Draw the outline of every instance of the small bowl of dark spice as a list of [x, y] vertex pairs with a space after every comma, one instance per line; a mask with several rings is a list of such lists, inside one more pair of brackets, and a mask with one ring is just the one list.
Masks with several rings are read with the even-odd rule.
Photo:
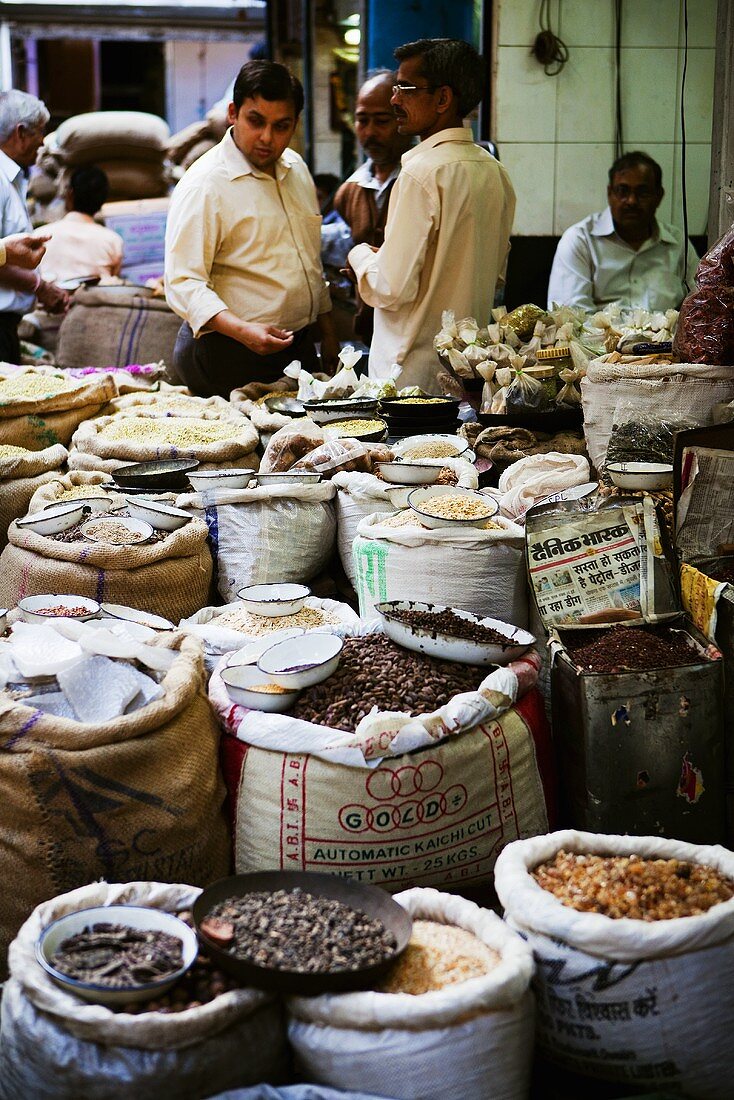
[[297, 871], [272, 871], [232, 876], [206, 888], [194, 904], [193, 915], [202, 946], [222, 970], [255, 987], [309, 995], [368, 988], [395, 962], [409, 942], [413, 924], [409, 913], [381, 888], [348, 881], [337, 876]]
[[396, 600], [377, 604], [376, 609], [383, 618], [385, 633], [396, 643], [414, 651], [451, 661], [479, 666], [506, 665], [520, 656], [535, 643], [535, 637], [529, 632], [492, 618], [481, 618], [463, 610], [413, 601], [400, 601]]
[[164, 911], [137, 906], [115, 905], [89, 908], [65, 915], [48, 926], [40, 936], [36, 946], [36, 958], [55, 983], [84, 1000], [112, 1006], [150, 1000], [166, 992], [193, 965], [198, 953], [198, 942], [195, 932], [177, 917]]

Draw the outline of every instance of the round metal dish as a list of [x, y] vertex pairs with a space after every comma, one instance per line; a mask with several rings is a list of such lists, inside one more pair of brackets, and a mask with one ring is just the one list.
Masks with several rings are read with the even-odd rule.
[[380, 400], [379, 411], [381, 415], [387, 414], [391, 420], [429, 421], [447, 419], [453, 419], [457, 417], [460, 403], [459, 399], [448, 397], [427, 397], [415, 400], [395, 398]]
[[399, 485], [423, 485], [435, 483], [443, 468], [439, 465], [432, 465], [416, 461], [412, 462], [408, 461], [396, 461], [377, 463], [381, 476], [389, 483]]
[[[494, 498], [477, 492], [473, 490], [463, 489], [456, 486], [439, 485], [414, 489], [408, 496], [407, 502], [409, 506], [420, 518], [424, 526], [434, 529], [448, 527], [480, 528], [496, 514], [499, 508], [499, 504]], [[424, 509], [425, 505], [429, 500], [448, 495], [459, 496], [464, 498], [468, 501], [480, 500], [488, 509], [487, 513], [480, 517], [472, 518], [451, 518], [435, 515]]]
[[619, 462], [607, 464], [606, 470], [615, 485], [621, 488], [638, 491], [658, 491], [672, 488], [673, 480], [673, 466], [669, 464], [641, 462]]
[[[250, 986], [289, 993], [311, 995], [362, 989], [374, 984], [398, 958], [409, 942], [412, 930], [412, 918], [391, 896], [379, 887], [357, 883], [332, 875], [299, 871], [266, 871], [237, 875], [220, 880], [204, 890], [193, 905], [193, 917], [201, 944], [222, 969]], [[396, 936], [397, 950], [383, 961], [368, 967], [317, 974], [282, 970], [258, 965], [236, 957], [210, 941], [201, 930], [201, 923], [215, 905], [226, 899], [260, 891], [273, 892], [280, 890], [292, 891], [297, 888], [316, 896], [335, 899], [352, 908], [380, 920]]]
[[143, 545], [153, 537], [154, 530], [151, 524], [145, 521], [112, 516], [109, 521], [116, 523], [125, 528], [132, 534], [137, 533], [144, 537], [135, 539], [131, 537], [128, 541], [112, 542], [91, 533], [89, 529], [96, 524], [106, 522], [104, 517], [93, 517], [81, 526], [80, 531], [84, 538], [93, 543], [108, 546], [129, 546]]
[[[442, 659], [480, 666], [507, 665], [527, 651], [537, 640], [528, 632], [499, 620], [487, 617], [481, 618], [463, 610], [413, 601], [395, 600], [377, 604], [376, 609], [383, 618], [385, 632], [390, 639], [408, 649]], [[466, 620], [495, 630], [508, 638], [509, 646], [480, 643], [403, 622], [394, 617], [393, 612], [406, 610], [426, 612], [434, 614], [447, 610]]]
[[354, 399], [346, 399], [340, 400], [312, 401], [304, 402], [303, 408], [308, 416], [317, 424], [325, 424], [347, 418], [368, 417], [374, 417], [378, 404], [377, 399], [362, 398]]
[[187, 474], [197, 468], [200, 463], [196, 460], [167, 460], [163, 461], [148, 461], [125, 465], [111, 474], [116, 484], [126, 489], [137, 489], [165, 491], [177, 491], [186, 490], [188, 483]]
[[295, 418], [304, 416], [304, 404], [293, 395], [287, 395], [277, 394], [267, 398], [263, 403], [269, 412], [276, 413]]
[[381, 425], [380, 429], [362, 434], [349, 433], [348, 434], [332, 436], [329, 438], [349, 439], [353, 438], [365, 442], [380, 442], [385, 439], [387, 432], [387, 423], [381, 418], [374, 416], [354, 416], [339, 420], [335, 420], [328, 423], [327, 428], [330, 430], [335, 430], [339, 431], [342, 424], [359, 419], [373, 420]]

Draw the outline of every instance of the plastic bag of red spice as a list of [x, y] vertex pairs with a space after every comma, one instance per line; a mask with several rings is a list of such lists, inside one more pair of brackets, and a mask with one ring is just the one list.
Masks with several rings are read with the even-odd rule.
[[696, 286], [685, 299], [681, 307], [673, 349], [681, 361], [691, 363], [704, 363], [714, 365], [734, 365], [734, 224], [701, 259], [696, 274]]

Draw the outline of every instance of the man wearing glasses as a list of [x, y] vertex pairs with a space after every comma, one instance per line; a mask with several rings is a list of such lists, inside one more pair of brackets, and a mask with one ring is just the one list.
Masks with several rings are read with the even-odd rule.
[[442, 311], [452, 309], [458, 318], [471, 316], [488, 323], [498, 280], [504, 276], [515, 204], [514, 192], [505, 169], [490, 154], [475, 144], [471, 132], [462, 122], [480, 101], [486, 77], [483, 60], [469, 43], [448, 39], [426, 39], [400, 46], [395, 52], [399, 67], [391, 99], [401, 136], [419, 138], [419, 144], [402, 155], [402, 169], [391, 196], [384, 243], [379, 250], [363, 242], [348, 253], [361, 298], [375, 309], [374, 331], [369, 360], [370, 377], [384, 378], [395, 362], [402, 367], [400, 385], [416, 385], [428, 392], [437, 392], [438, 361], [433, 348], [433, 338], [440, 329]]
[[608, 206], [603, 212], [592, 215], [567, 229], [559, 241], [552, 268], [548, 291], [548, 305], [569, 305], [595, 311], [612, 302], [654, 311], [678, 307], [686, 294], [685, 281], [692, 287], [699, 258], [678, 227], [656, 220], [655, 213], [664, 196], [661, 167], [645, 152], [635, 151], [619, 157], [609, 169]]

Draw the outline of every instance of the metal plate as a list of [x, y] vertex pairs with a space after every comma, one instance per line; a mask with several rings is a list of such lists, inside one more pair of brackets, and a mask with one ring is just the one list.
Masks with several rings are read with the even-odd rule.
[[200, 464], [198, 460], [174, 460], [160, 461], [156, 460], [125, 465], [112, 473], [112, 477], [116, 484], [127, 490], [159, 491], [176, 490], [185, 490], [188, 486], [187, 474], [196, 469]]

